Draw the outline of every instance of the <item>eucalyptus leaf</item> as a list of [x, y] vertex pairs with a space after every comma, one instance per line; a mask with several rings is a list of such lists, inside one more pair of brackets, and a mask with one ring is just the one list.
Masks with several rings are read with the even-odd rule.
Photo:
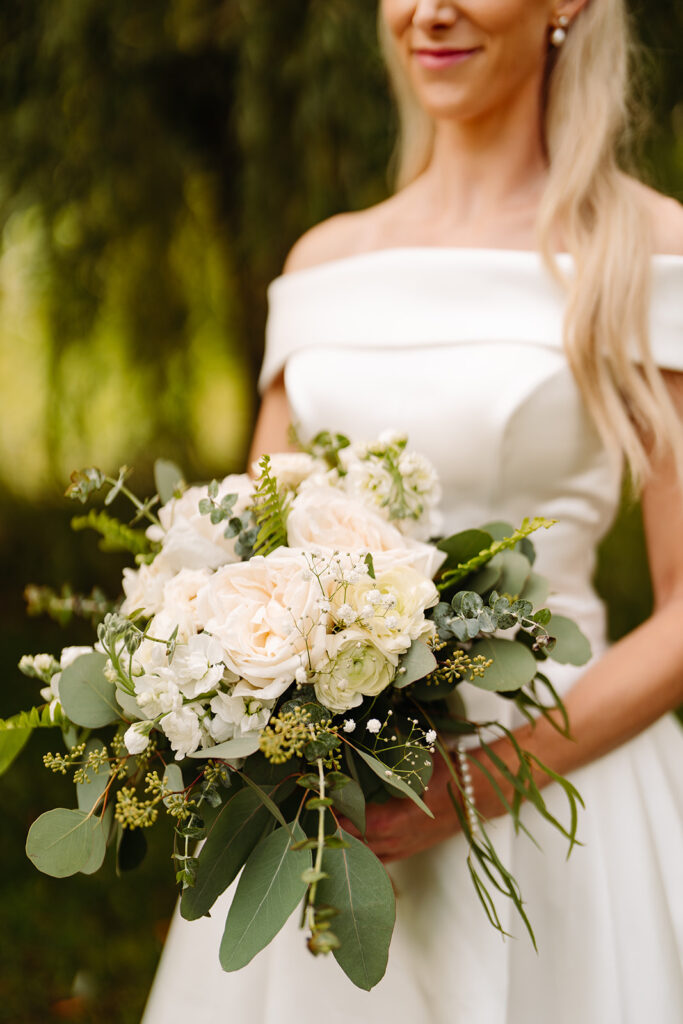
[[356, 752], [382, 781], [385, 785], [389, 784], [400, 792], [404, 796], [409, 798], [425, 813], [431, 818], [435, 817], [432, 812], [407, 782], [396, 772], [372, 755], [358, 748], [354, 748]]
[[336, 908], [340, 912], [334, 917], [333, 929], [340, 942], [339, 947], [333, 950], [333, 955], [344, 972], [355, 985], [364, 990], [372, 989], [384, 976], [395, 919], [395, 898], [390, 878], [379, 860], [364, 843], [343, 830], [339, 830], [340, 838], [348, 845], [339, 849], [325, 849], [324, 866], [328, 877], [318, 883], [317, 898], [322, 903]]
[[480, 569], [467, 577], [465, 581], [469, 589], [482, 594], [498, 584], [502, 571], [500, 567], [489, 562]]
[[418, 680], [423, 678], [438, 667], [437, 661], [430, 647], [422, 641], [416, 639], [400, 660], [394, 683], [395, 688], [402, 688]]
[[[104, 764], [97, 773], [91, 768], [87, 769], [86, 776], [89, 781], [76, 784], [77, 800], [79, 809], [88, 812], [94, 807], [106, 789], [111, 774], [108, 764]], [[87, 742], [83, 756], [84, 761], [89, 753], [106, 748], [105, 744], [101, 739], [92, 738]], [[102, 806], [100, 801], [97, 813], [101, 812]]]
[[493, 663], [481, 677], [476, 677], [471, 681], [472, 685], [484, 690], [499, 692], [517, 690], [531, 682], [536, 673], [537, 662], [530, 650], [524, 645], [515, 641], [499, 638], [487, 637], [474, 642], [469, 653], [472, 658], [482, 654], [486, 659], [492, 659]]
[[203, 759], [213, 758], [220, 759], [236, 759], [246, 757], [258, 750], [260, 741], [259, 734], [253, 734], [227, 740], [212, 747], [197, 750], [188, 754], [190, 758]]
[[100, 817], [94, 818], [90, 820], [93, 820], [97, 822], [95, 833], [95, 837], [89, 858], [85, 865], [80, 869], [80, 873], [89, 875], [93, 874], [99, 870], [103, 863], [106, 855], [108, 828], [107, 820], [103, 821]]
[[459, 565], [467, 562], [489, 547], [494, 539], [490, 533], [481, 530], [469, 529], [450, 536], [439, 541], [436, 546], [441, 550], [447, 553], [447, 558], [440, 570], [442, 572], [448, 569], [454, 569]]
[[511, 595], [519, 595], [523, 589], [531, 573], [531, 566], [529, 560], [522, 554], [514, 550], [501, 552], [493, 557], [490, 564], [502, 571], [496, 586], [499, 591]]
[[68, 719], [78, 725], [88, 728], [98, 728], [121, 720], [121, 711], [115, 696], [115, 685], [104, 676], [104, 669], [107, 659], [104, 654], [94, 652], [80, 656], [62, 672], [59, 683], [61, 704]]
[[120, 686], [115, 687], [115, 694], [116, 700], [127, 719], [142, 720], [144, 716], [134, 696]]
[[269, 820], [269, 814], [257, 793], [248, 787], [239, 790], [224, 803], [211, 826], [207, 837], [199, 853], [195, 885], [183, 891], [181, 901], [181, 915], [187, 920], [195, 920], [207, 914], [217, 899], [235, 878], [261, 836]]
[[183, 485], [183, 474], [179, 467], [173, 462], [169, 460], [158, 458], [154, 464], [154, 478], [156, 490], [159, 496], [161, 503], [164, 504], [172, 499], [176, 491]]
[[85, 811], [55, 808], [46, 812], [33, 822], [26, 839], [26, 852], [28, 857], [40, 871], [53, 877], [66, 877], [81, 871], [96, 854], [99, 844], [105, 844], [104, 828], [96, 817], [89, 817]]
[[[311, 851], [303, 849], [292, 850], [288, 830], [279, 827], [259, 843], [251, 854], [240, 877], [229, 911], [219, 953], [221, 967], [226, 971], [235, 971], [244, 966], [275, 937], [304, 896], [307, 886], [301, 876], [311, 865]], [[292, 827], [295, 840], [300, 841], [306, 838], [300, 824], [294, 823]], [[331, 856], [348, 851], [329, 851]]]
[[520, 597], [531, 602], [533, 606], [537, 608], [545, 604], [549, 591], [549, 583], [545, 577], [533, 572], [531, 572], [520, 594]]
[[335, 808], [352, 822], [361, 834], [365, 834], [366, 822], [365, 806], [366, 802], [362, 789], [355, 780], [350, 780], [343, 788], [331, 790], [331, 795]]
[[[175, 762], [169, 762], [165, 768], [163, 776], [163, 781], [165, 788], [176, 794], [185, 789], [185, 784], [180, 766]], [[170, 798], [164, 796], [163, 801], [164, 805], [168, 807]]]
[[591, 658], [591, 645], [574, 621], [561, 615], [553, 614], [546, 628], [548, 632], [556, 641], [555, 645], [548, 652], [548, 656], [559, 663], [580, 666], [585, 664]]

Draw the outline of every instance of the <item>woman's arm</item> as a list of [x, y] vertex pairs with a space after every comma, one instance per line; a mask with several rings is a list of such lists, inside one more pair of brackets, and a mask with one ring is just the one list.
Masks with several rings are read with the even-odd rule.
[[[643, 492], [642, 503], [655, 606], [649, 619], [614, 645], [573, 686], [565, 699], [573, 740], [566, 740], [543, 719], [514, 731], [520, 745], [563, 776], [617, 748], [683, 702], [683, 498], [670, 457], [657, 462]], [[437, 817], [431, 822], [411, 802], [399, 800], [368, 808], [368, 842], [383, 860], [399, 859], [425, 849], [458, 830], [458, 822], [445, 787], [451, 775], [438, 757], [426, 800]], [[504, 808], [484, 775], [473, 766], [472, 773], [477, 807], [488, 819], [503, 813]], [[505, 738], [491, 744], [499, 756], [513, 769], [517, 766], [512, 742]], [[683, 415], [683, 374], [666, 373], [667, 383]], [[512, 788], [482, 754], [473, 752], [495, 776], [506, 798], [512, 799]], [[536, 780], [539, 787], [548, 783], [550, 778], [539, 772]]]

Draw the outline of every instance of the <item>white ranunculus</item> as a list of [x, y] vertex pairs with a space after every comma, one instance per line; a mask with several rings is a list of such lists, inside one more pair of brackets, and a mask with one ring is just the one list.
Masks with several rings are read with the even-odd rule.
[[175, 752], [175, 759], [179, 760], [198, 749], [203, 740], [203, 733], [196, 709], [190, 705], [186, 705], [167, 714], [160, 720], [159, 725], [169, 740], [171, 747]]
[[[320, 463], [309, 454], [304, 452], [286, 452], [284, 453], [275, 453], [270, 456], [270, 470], [280, 486], [293, 490], [297, 489], [301, 483], [314, 473], [320, 470]], [[252, 471], [256, 477], [261, 472], [257, 460], [252, 465]]]
[[261, 731], [269, 720], [274, 701], [262, 702], [249, 697], [237, 697], [221, 690], [209, 703], [214, 716], [209, 725], [209, 730], [215, 743]]
[[331, 602], [333, 616], [338, 617], [338, 607], [348, 606], [358, 627], [362, 627], [381, 651], [396, 665], [400, 655], [406, 651], [414, 640], [433, 636], [435, 630], [433, 622], [425, 618], [425, 611], [439, 602], [439, 594], [433, 582], [409, 566], [394, 565], [388, 568], [377, 571], [375, 580], [367, 579], [350, 585], [333, 596]]
[[287, 549], [280, 549], [265, 557], [255, 557], [246, 562], [220, 567], [201, 589], [197, 598], [200, 617], [206, 629], [220, 641], [226, 665], [241, 678], [234, 691], [235, 696], [256, 696], [260, 699], [275, 699], [293, 682], [303, 661], [314, 666], [323, 654], [328, 615], [319, 608], [320, 585], [310, 571], [303, 552]]
[[149, 746], [149, 727], [140, 722], [136, 722], [129, 727], [126, 731], [123, 738], [125, 746], [129, 753], [135, 755], [143, 752]]
[[152, 563], [140, 565], [139, 569], [124, 568], [122, 586], [125, 597], [120, 610], [122, 615], [130, 615], [136, 611], [141, 611], [143, 615], [147, 617], [154, 615], [162, 609], [164, 585], [172, 578], [172, 572], [158, 556]]
[[288, 541], [291, 546], [319, 552], [330, 555], [335, 551], [355, 553], [371, 552], [376, 564], [379, 558], [384, 565], [411, 565], [424, 575], [432, 578], [447, 555], [433, 546], [402, 535], [398, 529], [360, 501], [333, 487], [305, 488], [293, 501], [287, 520]]
[[[174, 573], [184, 569], [213, 568], [239, 560], [234, 550], [235, 538], [225, 538], [226, 521], [215, 524], [211, 523], [210, 516], [199, 513], [199, 502], [209, 496], [207, 486], [187, 488], [180, 498], [173, 498], [158, 510], [161, 527], [154, 525], [147, 528], [147, 535], [150, 539], [161, 542], [162, 550], [155, 560]], [[253, 492], [253, 482], [247, 474], [233, 474], [219, 483], [217, 502], [225, 495], [236, 493], [238, 497], [231, 514], [238, 517], [245, 511], [251, 500]]]
[[376, 696], [389, 686], [395, 675], [395, 667], [363, 631], [353, 627], [327, 637], [328, 661], [315, 673], [314, 684], [317, 699], [333, 713], [341, 713], [359, 705], [364, 696]]

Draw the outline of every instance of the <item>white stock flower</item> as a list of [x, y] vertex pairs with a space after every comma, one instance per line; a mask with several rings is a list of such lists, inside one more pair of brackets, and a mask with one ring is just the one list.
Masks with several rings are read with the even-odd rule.
[[179, 634], [184, 640], [202, 628], [197, 609], [196, 599], [198, 592], [211, 575], [211, 570], [205, 569], [181, 569], [164, 584], [160, 611], [179, 627]]
[[287, 533], [290, 546], [320, 552], [329, 556], [336, 551], [355, 553], [371, 552], [374, 560], [384, 559], [385, 564], [401, 564], [412, 565], [426, 576], [433, 577], [446, 555], [434, 547], [402, 535], [398, 529], [360, 501], [332, 487], [312, 487], [301, 491], [293, 501], [287, 520]]
[[165, 715], [160, 721], [159, 725], [169, 740], [171, 747], [175, 752], [175, 759], [179, 760], [198, 749], [203, 739], [203, 734], [196, 708], [186, 705]]
[[352, 628], [327, 637], [328, 661], [316, 673], [314, 683], [317, 699], [326, 707], [335, 713], [343, 712], [362, 703], [363, 696], [376, 696], [391, 684], [395, 674], [395, 668], [375, 645], [359, 630]]
[[320, 585], [309, 569], [304, 552], [280, 548], [266, 557], [257, 556], [246, 562], [220, 567], [200, 590], [197, 600], [200, 616], [205, 628], [220, 641], [226, 665], [241, 678], [234, 691], [235, 696], [253, 696], [262, 699], [276, 698], [293, 682], [302, 663], [315, 667], [323, 655], [328, 616], [319, 607]]
[[149, 744], [149, 726], [139, 722], [135, 722], [126, 731], [123, 738], [124, 743], [129, 753], [135, 755], [144, 751]]
[[263, 702], [250, 698], [238, 697], [225, 692], [220, 692], [210, 701], [210, 707], [215, 716], [209, 724], [209, 730], [214, 741], [218, 743], [226, 740], [256, 732], [260, 732], [268, 722], [274, 701]]
[[[172, 572], [178, 572], [183, 569], [213, 568], [239, 560], [234, 550], [235, 538], [225, 538], [224, 533], [227, 522], [212, 524], [210, 516], [199, 513], [199, 502], [208, 497], [208, 488], [195, 486], [187, 489], [180, 498], [173, 498], [158, 510], [161, 527], [154, 525], [147, 528], [147, 535], [150, 539], [162, 542], [162, 550], [155, 560]], [[253, 481], [245, 474], [227, 476], [219, 485], [217, 502], [225, 495], [236, 493], [238, 497], [231, 514], [238, 517], [245, 511], [252, 497]]]
[[235, 682], [238, 677], [225, 668], [223, 661], [223, 650], [218, 640], [206, 632], [190, 637], [186, 643], [181, 643], [176, 646], [171, 664], [166, 668], [161, 670], [161, 674], [174, 682], [185, 697], [192, 699], [217, 687], [225, 677], [226, 681]]

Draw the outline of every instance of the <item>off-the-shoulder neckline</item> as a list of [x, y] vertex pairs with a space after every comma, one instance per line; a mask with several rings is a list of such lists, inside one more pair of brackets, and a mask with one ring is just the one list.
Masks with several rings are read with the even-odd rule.
[[[435, 246], [403, 245], [401, 246], [382, 247], [332, 259], [307, 267], [288, 271], [272, 279], [271, 284], [278, 284], [287, 280], [293, 281], [306, 276], [340, 268], [355, 262], [363, 262], [381, 257], [391, 257], [401, 254], [446, 254], [452, 257], [465, 256], [472, 260], [486, 257], [505, 258], [521, 258], [542, 265], [542, 257], [539, 250], [485, 247]], [[671, 253], [655, 253], [652, 257], [653, 261], [679, 261], [683, 266], [683, 255]], [[569, 253], [562, 252], [555, 255], [562, 262], [569, 262], [572, 258]]]

